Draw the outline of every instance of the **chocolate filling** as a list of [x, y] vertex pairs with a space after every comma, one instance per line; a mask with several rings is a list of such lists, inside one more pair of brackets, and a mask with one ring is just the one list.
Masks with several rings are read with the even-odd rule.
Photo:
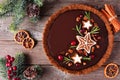
[[101, 40], [98, 41], [98, 43], [100, 46], [100, 48], [96, 48], [94, 53], [95, 55], [95, 59], [91, 61], [86, 61], [87, 65], [82, 65], [79, 67], [77, 67], [74, 65], [70, 67], [65, 64], [62, 63], [64, 62], [60, 62], [57, 58], [57, 57], [60, 53], [61, 52], [65, 52], [69, 49], [70, 45], [70, 42], [74, 40], [76, 40], [76, 31], [71, 30], [74, 28], [75, 28], [76, 24], [77, 24], [76, 19], [76, 17], [80, 15], [80, 14], [84, 15], [85, 13], [85, 11], [79, 10], [69, 10], [71, 11], [67, 11], [62, 14], [61, 14], [56, 18], [52, 24], [48, 33], [47, 43], [48, 45], [48, 50], [50, 51], [50, 55], [52, 56], [55, 61], [57, 61], [60, 66], [62, 66], [67, 69], [72, 70], [76, 70], [74, 71], [85, 69], [94, 65], [102, 58], [106, 51], [108, 46], [108, 32], [106, 28], [104, 23], [98, 16], [91, 12], [90, 15], [93, 20], [97, 23], [100, 28], [100, 32]]

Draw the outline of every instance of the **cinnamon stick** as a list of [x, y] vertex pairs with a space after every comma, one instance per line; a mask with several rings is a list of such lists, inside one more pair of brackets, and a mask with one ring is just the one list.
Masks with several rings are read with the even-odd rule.
[[106, 6], [104, 7], [106, 8], [101, 10], [105, 16], [106, 16], [109, 21], [113, 26], [115, 28], [115, 32], [118, 32], [120, 29], [120, 23], [118, 19], [116, 14], [115, 13], [113, 6], [108, 4], [103, 5]]

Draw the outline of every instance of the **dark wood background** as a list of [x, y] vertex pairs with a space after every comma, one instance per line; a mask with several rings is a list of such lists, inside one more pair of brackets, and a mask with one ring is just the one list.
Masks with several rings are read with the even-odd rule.
[[[0, 57], [2, 57], [8, 54], [15, 56], [16, 52], [24, 52], [24, 53], [29, 55], [29, 59], [28, 60], [29, 64], [39, 64], [43, 67], [44, 71], [44, 73], [40, 80], [120, 80], [120, 73], [116, 78], [112, 79], [107, 79], [104, 75], [104, 69], [105, 65], [111, 62], [118, 63], [116, 64], [120, 65], [120, 32], [116, 33], [114, 37], [114, 47], [112, 53], [112, 54], [105, 64], [102, 67], [95, 71], [85, 75], [74, 75], [66, 73], [63, 72], [57, 69], [56, 67], [52, 66], [45, 54], [42, 43], [42, 39], [43, 33], [45, 26], [45, 24], [48, 19], [53, 13], [57, 11], [61, 8], [70, 4], [79, 3], [90, 5], [98, 9], [99, 9], [103, 8], [105, 3], [107, 3], [113, 5], [117, 15], [120, 21], [120, 0], [45, 0], [44, 6], [41, 9], [41, 18], [38, 24], [33, 24], [29, 22], [28, 18], [25, 18], [24, 22], [19, 26], [19, 29], [23, 29], [28, 30], [31, 34], [38, 42], [34, 49], [30, 50], [28, 50], [24, 49], [21, 45], [18, 45], [18, 44], [14, 42], [14, 34], [9, 31], [9, 26], [12, 21], [12, 17], [10, 16], [4, 18], [0, 18]], [[0, 0], [1, 3], [2, 0]]]

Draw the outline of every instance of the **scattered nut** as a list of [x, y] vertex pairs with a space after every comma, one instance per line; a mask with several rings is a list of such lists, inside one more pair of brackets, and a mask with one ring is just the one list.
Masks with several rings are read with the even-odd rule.
[[65, 53], [66, 57], [69, 53], [67, 52]]
[[90, 20], [93, 24], [94, 20], [93, 19]]
[[68, 62], [68, 66], [72, 66], [72, 65], [71, 61], [69, 64]]
[[100, 35], [97, 39], [101, 39]]
[[78, 51], [81, 55], [83, 52], [82, 50], [78, 50]]
[[73, 53], [73, 50], [71, 49], [68, 50], [69, 53]]
[[83, 54], [87, 56], [87, 52], [84, 50]]
[[95, 48], [96, 47], [92, 47], [91, 52], [94, 52]]
[[96, 48], [100, 48], [100, 46], [98, 45], [96, 45]]
[[96, 23], [94, 23], [94, 26], [98, 26], [98, 24]]
[[97, 42], [97, 39], [94, 37], [97, 35], [92, 35], [92, 38], [95, 39], [93, 40]]
[[80, 21], [80, 17], [77, 17], [76, 20], [78, 23]]
[[88, 20], [88, 19], [85, 15], [83, 19], [84, 20]]
[[96, 34], [93, 36], [98, 36]]
[[83, 65], [86, 65], [86, 62], [83, 62]]
[[63, 52], [60, 52], [60, 54], [65, 54], [65, 51], [61, 51]]
[[87, 29], [84, 34], [87, 34], [87, 32], [88, 34]]

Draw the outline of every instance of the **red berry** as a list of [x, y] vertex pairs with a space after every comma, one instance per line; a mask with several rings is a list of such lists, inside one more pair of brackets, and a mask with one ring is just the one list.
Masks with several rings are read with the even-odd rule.
[[80, 30], [81, 33], [83, 34], [87, 31], [83, 29], [84, 30]]
[[12, 63], [12, 61], [11, 60], [7, 60], [8, 63]]
[[16, 71], [17, 70], [17, 66], [13, 66], [13, 70]]
[[8, 60], [10, 60], [11, 56], [9, 55], [7, 55], [6, 58]]
[[7, 78], [10, 79], [13, 77], [9, 75], [8, 74]]
[[75, 40], [74, 42], [73, 40], [71, 43], [72, 46], [75, 46], [76, 44]]
[[16, 59], [14, 57], [11, 57], [10, 61], [12, 62]]
[[90, 58], [93, 59], [95, 58], [95, 55], [90, 55]]
[[58, 60], [62, 61], [63, 60], [63, 56], [61, 55], [59, 55], [58, 58]]
[[22, 80], [18, 77], [14, 78], [12, 79], [14, 80]]
[[15, 77], [17, 73], [15, 72], [13, 72], [13, 74]]
[[8, 62], [6, 63], [6, 67], [8, 67], [12, 66], [12, 64]]
[[22, 80], [19, 78], [17, 78], [17, 80]]
[[13, 71], [9, 70], [8, 69], [7, 74], [11, 74], [12, 72]]
[[7, 70], [13, 71], [13, 68], [11, 67]]
[[13, 80], [18, 80], [18, 78], [13, 78]]
[[81, 17], [83, 17], [82, 13], [80, 16]]
[[76, 67], [80, 67], [80, 63], [76, 63], [76, 65], [75, 63]]

